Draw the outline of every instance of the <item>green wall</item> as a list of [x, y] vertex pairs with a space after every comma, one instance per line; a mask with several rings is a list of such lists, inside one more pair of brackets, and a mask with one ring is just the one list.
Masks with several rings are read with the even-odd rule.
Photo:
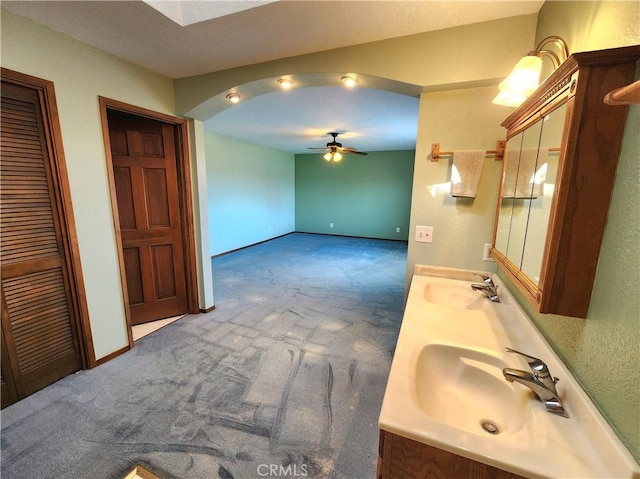
[[205, 149], [206, 155], [210, 249], [212, 255], [230, 251], [282, 235], [294, 231], [294, 154], [226, 137], [205, 131]]
[[100, 359], [128, 345], [128, 339], [122, 289], [106, 165], [105, 148], [98, 99], [99, 95], [159, 112], [174, 114], [174, 88], [171, 80], [2, 9], [1, 16], [2, 67], [52, 81], [54, 85], [71, 195], [95, 356]]
[[506, 133], [500, 125], [507, 113], [504, 108], [490, 103], [496, 94], [497, 86], [430, 92], [421, 94], [419, 115], [410, 227], [413, 232], [418, 225], [433, 226], [433, 243], [408, 242], [407, 282], [412, 277], [414, 264], [423, 264], [495, 272], [495, 263], [483, 261], [484, 244], [492, 242], [497, 200], [502, 166], [502, 161], [496, 161], [491, 155], [485, 158], [476, 198], [454, 198], [450, 194], [452, 155], [443, 156], [436, 162], [431, 161], [431, 143], [440, 143], [442, 151], [469, 150], [495, 150], [497, 140], [504, 140]]
[[300, 154], [295, 156], [295, 223], [296, 231], [388, 239], [407, 240], [413, 175], [414, 150], [371, 152], [367, 156], [346, 155], [340, 163], [328, 164], [320, 154]]
[[[630, 109], [602, 246], [589, 310], [586, 320], [536, 313], [521, 296], [520, 301], [541, 331], [564, 361], [636, 459], [640, 461], [640, 308], [640, 160], [640, 105], [632, 105]], [[552, 34], [561, 36], [567, 41], [571, 53], [627, 45], [640, 44], [640, 2], [548, 2], [540, 10], [536, 41]]]

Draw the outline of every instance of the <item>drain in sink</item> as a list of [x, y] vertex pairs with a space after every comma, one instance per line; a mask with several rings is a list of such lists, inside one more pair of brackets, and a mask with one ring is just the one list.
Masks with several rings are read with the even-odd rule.
[[490, 434], [495, 435], [499, 434], [499, 429], [497, 425], [492, 422], [487, 420], [484, 420], [480, 422], [482, 429]]

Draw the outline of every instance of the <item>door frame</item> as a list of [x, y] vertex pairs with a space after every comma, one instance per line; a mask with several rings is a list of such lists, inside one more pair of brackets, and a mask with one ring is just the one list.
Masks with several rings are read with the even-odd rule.
[[126, 321], [128, 330], [129, 349], [135, 347], [132, 332], [132, 324], [125, 270], [120, 223], [117, 201], [107, 112], [111, 110], [121, 112], [162, 122], [173, 126], [176, 148], [176, 161], [180, 208], [180, 218], [182, 234], [186, 288], [187, 312], [193, 314], [199, 313], [198, 296], [198, 284], [192, 199], [191, 178], [188, 143], [188, 123], [186, 119], [158, 112], [104, 97], [99, 96], [100, 113], [101, 117], [113, 219], [116, 237], [118, 260], [122, 287]]
[[78, 337], [82, 369], [97, 367], [97, 363], [95, 355], [88, 305], [85, 289], [72, 202], [71, 190], [69, 182], [63, 145], [63, 140], [56, 100], [54, 82], [4, 68], [0, 68], [1, 80], [37, 91], [40, 100], [45, 136], [44, 140], [48, 150], [53, 186], [54, 196], [51, 200], [56, 202], [67, 271], [76, 329]]

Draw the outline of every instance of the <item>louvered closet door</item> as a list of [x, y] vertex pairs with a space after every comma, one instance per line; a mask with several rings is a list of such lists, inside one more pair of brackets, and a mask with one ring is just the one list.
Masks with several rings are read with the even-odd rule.
[[0, 115], [1, 146], [0, 157], [0, 262], [2, 289], [2, 405], [24, 397], [81, 368], [82, 364], [67, 267], [60, 227], [61, 218], [56, 199], [56, 180], [52, 170], [38, 91], [3, 81]]

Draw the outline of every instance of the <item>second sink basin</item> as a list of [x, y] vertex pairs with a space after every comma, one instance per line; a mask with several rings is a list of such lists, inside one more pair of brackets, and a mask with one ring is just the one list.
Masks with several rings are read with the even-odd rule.
[[506, 366], [501, 358], [487, 352], [452, 345], [435, 343], [427, 345], [420, 350], [416, 357], [415, 372], [416, 397], [418, 405], [424, 413], [454, 428], [478, 435], [510, 435], [518, 432], [529, 419], [531, 408], [530, 399], [523, 388], [516, 389], [503, 378], [502, 368]]
[[429, 302], [440, 305], [465, 309], [481, 309], [488, 300], [482, 292], [474, 291], [471, 288], [471, 283], [466, 284], [458, 281], [444, 280], [427, 283], [424, 288], [424, 299]]

